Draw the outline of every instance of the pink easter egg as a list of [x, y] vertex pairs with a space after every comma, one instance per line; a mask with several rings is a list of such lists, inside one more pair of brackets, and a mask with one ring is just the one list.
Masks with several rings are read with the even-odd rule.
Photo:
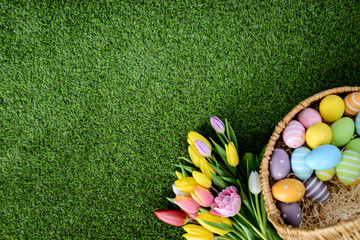
[[316, 110], [312, 108], [304, 108], [298, 115], [298, 120], [306, 129], [310, 127], [312, 125], [316, 123], [322, 122], [322, 118], [319, 112]]
[[285, 128], [283, 132], [283, 139], [286, 145], [291, 148], [297, 148], [303, 145], [305, 141], [305, 129], [303, 125], [298, 121], [294, 120], [291, 120]]

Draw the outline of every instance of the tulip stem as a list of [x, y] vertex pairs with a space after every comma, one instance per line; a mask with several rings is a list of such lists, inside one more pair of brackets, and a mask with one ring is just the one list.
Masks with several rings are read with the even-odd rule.
[[223, 132], [222, 134], [225, 138], [228, 144], [230, 141], [229, 140]]
[[210, 189], [217, 193], [218, 195], [219, 193], [219, 191], [212, 186], [210, 186]]
[[243, 220], [256, 232], [262, 239], [267, 240], [267, 237], [262, 234], [257, 228], [242, 215], [239, 213], [236, 215], [241, 216], [239, 217]]
[[258, 217], [259, 224], [262, 232], [265, 236], [266, 234], [266, 229], [264, 229], [264, 227], [261, 214], [260, 213], [259, 201], [258, 198], [259, 198], [258, 194], [255, 194], [255, 200], [256, 210]]

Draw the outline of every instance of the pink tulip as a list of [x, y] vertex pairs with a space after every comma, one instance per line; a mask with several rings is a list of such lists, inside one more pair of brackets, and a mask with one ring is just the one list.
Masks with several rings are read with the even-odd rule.
[[213, 194], [207, 189], [198, 185], [194, 188], [194, 192], [190, 194], [192, 195], [191, 196], [200, 206], [205, 207], [210, 207], [214, 200]]
[[187, 212], [183, 209], [180, 209], [187, 214], [190, 220], [194, 221], [198, 221], [196, 219], [197, 216], [198, 218], [198, 212], [192, 213]]
[[195, 146], [199, 153], [204, 157], [211, 157], [211, 150], [209, 146], [204, 142], [200, 140], [196, 140], [195, 142]]
[[214, 202], [211, 207], [210, 213], [213, 214], [224, 217], [232, 217], [236, 215], [240, 210], [241, 202], [241, 198], [238, 193], [238, 190], [233, 186], [229, 186], [221, 192], [218, 195], [214, 200]]
[[186, 212], [193, 213], [197, 212], [200, 206], [199, 205], [196, 201], [189, 196], [181, 195], [177, 195], [174, 199], [174, 201], [178, 206], [186, 211]]
[[210, 122], [214, 130], [218, 133], [223, 134], [225, 131], [225, 125], [220, 119], [215, 116], [214, 116], [210, 118]]
[[186, 224], [189, 220], [188, 216], [184, 213], [180, 211], [176, 210], [157, 210], [153, 212], [159, 219], [168, 224], [175, 226], [182, 226]]

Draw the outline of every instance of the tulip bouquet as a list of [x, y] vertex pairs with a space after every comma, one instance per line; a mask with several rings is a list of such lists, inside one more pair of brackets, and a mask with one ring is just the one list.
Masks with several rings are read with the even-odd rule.
[[235, 134], [227, 119], [224, 124], [218, 117], [211, 117], [210, 122], [224, 147], [212, 140], [208, 141], [205, 137], [196, 132], [192, 131], [188, 134], [187, 140], [189, 144], [188, 150], [190, 158], [180, 157], [187, 164], [175, 164], [180, 169], [173, 174], [177, 178], [172, 187], [176, 198], [166, 198], [180, 210], [154, 210], [155, 215], [164, 222], [175, 226], [182, 226], [186, 233], [182, 236], [188, 240], [237, 239], [264, 239], [275, 240], [280, 239], [274, 229], [268, 221], [265, 210], [263, 197], [260, 186], [260, 180], [258, 172], [261, 159], [251, 153], [246, 153], [240, 162], [239, 158], [239, 150]]

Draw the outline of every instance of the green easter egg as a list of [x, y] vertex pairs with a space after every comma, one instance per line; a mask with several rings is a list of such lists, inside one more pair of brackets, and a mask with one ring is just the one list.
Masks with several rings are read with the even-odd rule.
[[346, 184], [350, 184], [356, 181], [360, 174], [360, 154], [354, 151], [350, 150], [346, 150], [342, 153], [342, 157], [340, 162], [336, 167], [336, 172], [339, 179], [342, 183]]
[[329, 181], [335, 174], [335, 168], [331, 168], [333, 169], [323, 170], [315, 170], [315, 173], [318, 179], [322, 181]]
[[345, 147], [346, 150], [351, 150], [356, 152], [360, 154], [360, 138], [354, 138], [356, 139], [352, 139]]
[[335, 146], [339, 147], [343, 146], [349, 142], [353, 136], [355, 132], [355, 124], [353, 120], [351, 118], [347, 117], [343, 117], [343, 118], [336, 120], [331, 126], [332, 135], [332, 139], [331, 144], [335, 145]]

